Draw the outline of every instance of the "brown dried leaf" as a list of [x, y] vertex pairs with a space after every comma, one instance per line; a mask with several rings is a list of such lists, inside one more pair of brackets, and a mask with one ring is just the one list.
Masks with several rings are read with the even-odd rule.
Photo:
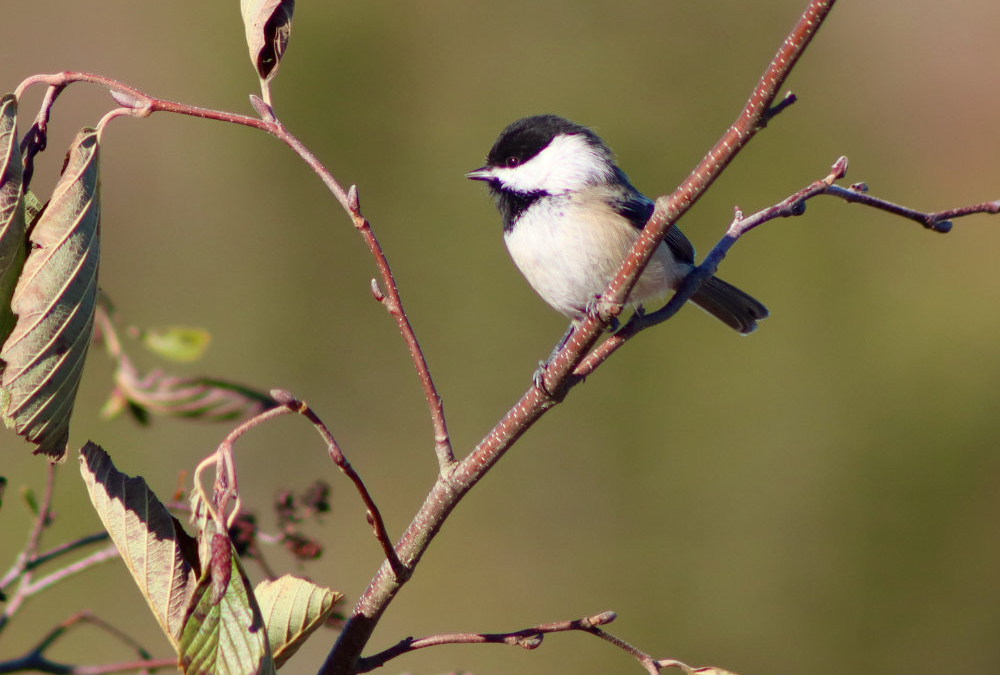
[[30, 234], [31, 247], [11, 303], [18, 322], [0, 352], [0, 356], [7, 364], [0, 380], [0, 418], [38, 448], [34, 452], [47, 454], [57, 460], [64, 459], [70, 417], [93, 330], [99, 260], [100, 223], [99, 134], [95, 129], [82, 129], [71, 145], [66, 165], [49, 202]]
[[[13, 330], [15, 319], [10, 303], [17, 281], [22, 269], [26, 252], [25, 213], [23, 195], [23, 169], [16, 126], [17, 100], [11, 93], [0, 98], [0, 346]], [[4, 363], [0, 362], [0, 373]]]
[[256, 71], [263, 84], [270, 80], [276, 73], [290, 36], [294, 0], [241, 0], [241, 8], [250, 57]]

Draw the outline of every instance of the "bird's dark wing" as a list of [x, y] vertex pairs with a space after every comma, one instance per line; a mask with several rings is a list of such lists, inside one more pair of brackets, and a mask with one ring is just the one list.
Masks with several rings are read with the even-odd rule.
[[[654, 210], [654, 202], [633, 188], [623, 173], [620, 177], [630, 189], [613, 202], [615, 210], [630, 221], [637, 229], [641, 229], [651, 216]], [[675, 225], [669, 229], [665, 237], [665, 242], [678, 260], [693, 264], [695, 259], [695, 251], [691, 243]]]

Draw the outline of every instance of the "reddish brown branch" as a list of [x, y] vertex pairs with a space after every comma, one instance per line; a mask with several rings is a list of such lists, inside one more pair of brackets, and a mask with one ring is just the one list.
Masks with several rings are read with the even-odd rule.
[[380, 545], [387, 561], [397, 579], [408, 579], [411, 571], [401, 563], [394, 549], [379, 509], [360, 476], [347, 459], [329, 429], [309, 406], [305, 402], [295, 398], [288, 392], [281, 390], [272, 390], [271, 395], [289, 410], [301, 415], [311, 422], [327, 445], [330, 458], [343, 473], [351, 480], [365, 505], [367, 510], [367, 518]]
[[530, 650], [540, 647], [546, 634], [576, 631], [592, 634], [611, 644], [636, 659], [651, 675], [655, 675], [665, 668], [675, 667], [690, 673], [705, 672], [673, 659], [658, 659], [600, 628], [615, 620], [616, 615], [612, 610], [575, 620], [548, 623], [507, 633], [457, 633], [441, 634], [418, 639], [408, 638], [381, 652], [357, 661], [355, 673], [369, 672], [385, 665], [389, 660], [416, 650], [434, 646], [461, 644], [498, 644], [516, 646]]

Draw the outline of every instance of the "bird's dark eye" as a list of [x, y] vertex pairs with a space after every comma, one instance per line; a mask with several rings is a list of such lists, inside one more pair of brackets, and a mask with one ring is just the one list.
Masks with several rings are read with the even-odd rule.
[[521, 162], [520, 158], [516, 156], [510, 156], [505, 161], [505, 167], [512, 168], [518, 166]]

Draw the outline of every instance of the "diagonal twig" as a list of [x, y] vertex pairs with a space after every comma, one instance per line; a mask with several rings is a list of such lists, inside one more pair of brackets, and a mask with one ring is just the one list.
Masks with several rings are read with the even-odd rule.
[[396, 552], [387, 531], [380, 511], [360, 476], [347, 459], [329, 429], [309, 406], [303, 401], [292, 396], [289, 392], [275, 389], [270, 392], [275, 399], [289, 411], [299, 414], [311, 422], [326, 443], [330, 457], [337, 466], [353, 483], [367, 509], [367, 518], [380, 545], [387, 561], [397, 579], [405, 580], [409, 578], [411, 570], [402, 564]]

